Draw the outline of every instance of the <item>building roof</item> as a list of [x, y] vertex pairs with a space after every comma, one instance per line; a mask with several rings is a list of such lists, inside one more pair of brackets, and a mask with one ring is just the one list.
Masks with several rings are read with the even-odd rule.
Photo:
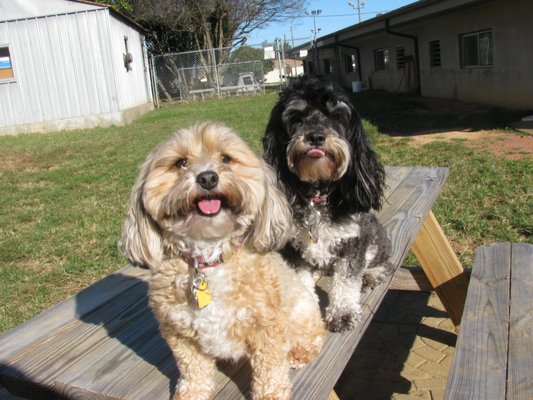
[[104, 6], [65, 0], [0, 0], [0, 20], [6, 21], [31, 18], [54, 15], [79, 12], [104, 8]]
[[[377, 16], [368, 20], [347, 27], [327, 35], [317, 38], [317, 47], [328, 46], [352, 38], [362, 36], [386, 29], [386, 26], [393, 27], [397, 27], [417, 20], [462, 8], [467, 7], [488, 1], [489, 0], [420, 0], [392, 11]], [[306, 43], [297, 47], [292, 50], [307, 49], [311, 47], [311, 43]]]
[[131, 26], [144, 32], [144, 28], [126, 16], [118, 12], [108, 5], [96, 3], [88, 0], [0, 0], [0, 22], [17, 20], [57, 15], [104, 9], [108, 9], [114, 16]]

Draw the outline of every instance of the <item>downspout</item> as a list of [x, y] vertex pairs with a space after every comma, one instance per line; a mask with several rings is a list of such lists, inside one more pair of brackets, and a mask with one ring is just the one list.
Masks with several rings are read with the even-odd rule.
[[416, 94], [421, 96], [421, 88], [420, 69], [419, 50], [418, 41], [418, 37], [416, 36], [398, 32], [394, 32], [390, 30], [389, 22], [389, 18], [385, 19], [386, 29], [386, 33], [392, 35], [408, 38], [413, 40], [415, 56], [416, 64], [416, 75], [417, 85]]
[[341, 62], [342, 62], [340, 53], [340, 49], [338, 46], [338, 35], [334, 35], [334, 43], [335, 41], [334, 47], [336, 59], [337, 70], [337, 81], [340, 82], [342, 81], [342, 74], [341, 70], [342, 66]]

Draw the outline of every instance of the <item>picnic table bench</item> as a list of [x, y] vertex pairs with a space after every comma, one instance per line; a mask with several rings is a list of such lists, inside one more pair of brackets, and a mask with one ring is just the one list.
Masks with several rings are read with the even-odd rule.
[[213, 88], [208, 88], [204, 89], [199, 89], [191, 90], [187, 93], [193, 97], [193, 101], [197, 100], [196, 99], [196, 95], [200, 95], [202, 100], [205, 100], [205, 97], [212, 97], [216, 92], [217, 91]]
[[521, 243], [499, 243], [480, 247], [476, 251], [462, 322], [447, 386], [445, 400], [493, 399], [533, 399], [533, 245]]
[[[171, 399], [179, 376], [176, 364], [166, 344], [159, 334], [157, 323], [148, 306], [147, 297], [149, 271], [129, 266], [108, 276], [69, 299], [10, 331], [0, 338], [0, 383], [14, 395], [36, 399], [57, 398], [132, 399]], [[377, 215], [387, 230], [392, 243], [392, 264], [398, 268], [411, 248], [454, 323], [458, 326], [462, 314], [468, 282], [463, 270], [431, 210], [448, 176], [447, 168], [411, 167], [386, 167], [387, 185], [384, 207]], [[359, 324], [354, 331], [342, 333], [329, 333], [324, 347], [317, 360], [305, 368], [292, 372], [293, 398], [304, 400], [334, 398], [333, 388], [386, 293], [391, 281], [391, 276], [387, 282], [363, 296], [364, 310]], [[250, 369], [247, 361], [236, 364], [219, 363], [215, 399], [230, 399], [247, 398], [250, 381]], [[328, 280], [323, 279], [317, 283], [327, 290]]]

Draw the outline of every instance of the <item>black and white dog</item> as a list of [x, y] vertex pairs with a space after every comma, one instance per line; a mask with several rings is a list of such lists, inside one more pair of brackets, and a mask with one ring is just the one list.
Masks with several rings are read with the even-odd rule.
[[392, 266], [389, 261], [390, 243], [384, 229], [370, 210], [381, 208], [385, 175], [384, 170], [370, 146], [359, 117], [346, 93], [340, 86], [324, 78], [301, 78], [293, 82], [282, 91], [279, 102], [273, 108], [263, 141], [265, 160], [275, 168], [279, 178], [284, 187], [293, 211], [295, 230], [289, 243], [283, 251], [284, 256], [300, 273], [307, 285], [314, 286], [313, 275], [332, 275], [332, 286], [328, 292], [329, 301], [325, 316], [326, 322], [331, 330], [342, 331], [354, 328], [362, 310], [360, 302], [361, 291], [371, 289], [383, 282], [392, 271]]

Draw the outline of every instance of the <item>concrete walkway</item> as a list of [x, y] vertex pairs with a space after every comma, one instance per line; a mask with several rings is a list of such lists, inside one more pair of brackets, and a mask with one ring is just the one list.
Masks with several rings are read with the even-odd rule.
[[456, 337], [455, 330], [436, 294], [427, 292], [389, 291], [335, 388], [337, 394], [341, 400], [416, 399], [439, 400], [443, 399], [447, 378], [455, 348]]

